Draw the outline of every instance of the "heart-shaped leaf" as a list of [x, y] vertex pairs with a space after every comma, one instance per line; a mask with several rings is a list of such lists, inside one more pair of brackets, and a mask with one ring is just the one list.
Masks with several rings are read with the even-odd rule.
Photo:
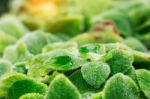
[[105, 82], [108, 77], [110, 73], [110, 69], [108, 65], [108, 64], [101, 62], [88, 62], [90, 63], [86, 63], [82, 66], [81, 71], [83, 77], [87, 83], [96, 88], [98, 88]]
[[67, 79], [64, 75], [60, 74], [61, 75], [56, 76], [52, 82], [51, 83], [49, 87], [48, 92], [46, 98], [47, 99], [63, 99], [61, 98], [66, 99], [81, 99], [80, 93], [79, 92], [75, 86], [68, 80], [70, 79]]

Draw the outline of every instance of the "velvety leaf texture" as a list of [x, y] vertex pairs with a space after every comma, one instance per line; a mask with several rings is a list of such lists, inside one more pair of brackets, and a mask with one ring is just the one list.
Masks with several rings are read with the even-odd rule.
[[129, 77], [124, 75], [120, 73], [119, 73], [115, 75], [108, 80], [104, 88], [104, 93], [103, 91], [104, 95], [104, 99], [119, 99], [117, 98], [122, 99], [139, 99], [139, 93], [140, 95], [138, 87], [134, 81], [130, 78]]
[[44, 96], [38, 93], [30, 93], [23, 95], [20, 97], [18, 98], [21, 99], [44, 99]]
[[9, 99], [17, 99], [21, 96], [27, 93], [36, 93], [43, 94], [43, 96], [46, 92], [46, 86], [43, 84], [36, 82], [32, 80], [20, 80], [22, 81], [18, 81], [13, 84], [9, 89], [7, 97]]
[[114, 49], [110, 51], [111, 52], [108, 52], [112, 54], [112, 58], [110, 58], [107, 62], [111, 68], [111, 73], [112, 75], [120, 72], [123, 73], [127, 71], [132, 65], [133, 61], [133, 57], [131, 53], [127, 51], [120, 49]]
[[108, 65], [108, 64], [101, 62], [88, 62], [90, 63], [85, 63], [81, 68], [81, 72], [83, 77], [87, 83], [96, 88], [100, 88], [101, 85], [105, 82], [108, 77], [110, 73], [110, 69]]
[[44, 95], [46, 92], [46, 85], [35, 81], [22, 74], [18, 73], [10, 73], [12, 74], [7, 74], [3, 76], [3, 77], [0, 81], [1, 81], [0, 84], [0, 97], [2, 97], [6, 96], [7, 98], [8, 99], [17, 99], [24, 94], [29, 93], [39, 93]]
[[87, 83], [84, 79], [81, 73], [81, 70], [77, 70], [79, 71], [76, 71], [69, 76], [69, 78], [73, 84], [77, 87], [81, 94], [88, 92], [95, 92], [99, 89], [97, 89]]
[[145, 96], [149, 99], [150, 99], [150, 71], [142, 69], [140, 69], [136, 71], [137, 77], [139, 84], [140, 87]]
[[56, 76], [56, 78], [54, 78], [54, 79], [51, 83], [49, 87], [48, 92], [46, 98], [47, 99], [63, 99], [61, 98], [66, 99], [81, 99], [81, 98], [80, 94], [78, 90], [69, 80], [69, 79], [64, 76], [65, 75], [59, 74], [61, 75]]

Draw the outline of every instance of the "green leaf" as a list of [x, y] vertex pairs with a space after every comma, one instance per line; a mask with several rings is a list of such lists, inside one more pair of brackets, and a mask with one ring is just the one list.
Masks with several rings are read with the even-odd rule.
[[134, 81], [130, 78], [129, 77], [124, 75], [120, 73], [119, 73], [115, 75], [110, 78], [107, 82], [104, 88], [103, 95], [104, 93], [103, 98], [106, 99], [119, 99], [117, 98], [122, 99], [139, 99], [139, 91], [138, 87]]
[[135, 38], [131, 38], [131, 37], [126, 39], [122, 42], [131, 48], [135, 50], [143, 52], [147, 52], [147, 48], [137, 39]]
[[[93, 2], [90, 0], [81, 0], [83, 1], [79, 0], [73, 0], [77, 6], [77, 7], [81, 9], [81, 11], [89, 16], [94, 16], [99, 13], [108, 8], [111, 6], [111, 2], [108, 0], [96, 0]], [[100, 5], [102, 6], [99, 6]]]
[[21, 96], [27, 93], [38, 93], [44, 95], [46, 92], [46, 86], [44, 84], [40, 83], [37, 82], [29, 79], [27, 80], [23, 80], [15, 82], [9, 89], [9, 91], [7, 97], [9, 99], [17, 99]]
[[56, 51], [52, 51], [50, 56], [49, 57], [44, 63], [44, 66], [45, 64], [48, 68], [49, 67], [54, 70], [65, 71], [73, 70], [79, 68], [82, 64], [84, 62], [83, 59], [82, 59], [79, 57], [65, 50], [54, 50]]
[[21, 99], [44, 99], [44, 96], [38, 93], [30, 93], [23, 95], [20, 97], [18, 98]]
[[128, 51], [130, 54], [131, 55], [134, 57], [134, 63], [139, 63], [137, 62], [145, 63], [149, 64], [150, 60], [150, 58], [149, 54], [141, 52], [134, 50], [133, 50], [129, 47], [123, 44], [119, 43], [108, 43], [110, 44], [105, 44], [106, 50], [106, 52], [108, 52], [112, 50], [113, 49], [118, 49]]
[[49, 85], [54, 78], [60, 73], [56, 71], [55, 71], [50, 75], [46, 75], [41, 82], [42, 82]]
[[105, 82], [108, 77], [110, 73], [110, 69], [108, 64], [101, 62], [88, 62], [90, 63], [86, 63], [81, 67], [81, 71], [82, 75], [86, 82], [95, 88], [100, 88], [103, 83]]
[[150, 54], [144, 53], [137, 51], [133, 51], [134, 59], [135, 62], [141, 62], [150, 64]]
[[131, 53], [125, 50], [120, 49], [118, 48], [119, 49], [114, 49], [109, 52], [110, 53], [112, 54], [112, 58], [110, 58], [107, 62], [111, 68], [111, 73], [112, 75], [120, 72], [123, 73], [127, 71], [132, 65], [133, 61], [133, 57]]
[[46, 92], [46, 85], [43, 84], [35, 81], [29, 78], [25, 75], [18, 73], [10, 73], [6, 75], [3, 75], [2, 79], [0, 81], [0, 97], [4, 97], [4, 96], [8, 98], [9, 99], [17, 99], [24, 94], [29, 93], [39, 93], [44, 95]]
[[51, 50], [62, 49], [66, 49], [70, 51], [77, 49], [78, 46], [76, 42], [59, 42], [55, 43], [46, 45], [43, 49], [43, 53], [53, 51]]
[[104, 54], [105, 52], [105, 47], [103, 45], [99, 44], [88, 44], [84, 45], [79, 48], [79, 52], [85, 54], [89, 53], [90, 52], [96, 53], [99, 54]]
[[47, 99], [62, 99], [63, 96], [63, 99], [81, 99], [80, 93], [79, 92], [75, 86], [63, 75], [61, 74], [57, 76], [56, 76], [52, 82], [51, 83], [49, 87], [48, 92], [46, 98]]
[[29, 52], [33, 54], [37, 54], [41, 53], [43, 47], [48, 44], [48, 42], [45, 34], [41, 31], [35, 31], [31, 33], [29, 33], [23, 37], [23, 40], [26, 45], [28, 50], [29, 50]]
[[48, 53], [46, 53], [40, 54], [34, 57], [33, 58], [28, 64], [29, 68], [28, 75], [33, 77], [36, 78], [47, 75], [50, 71], [54, 70], [63, 71], [68, 71], [76, 69], [80, 67], [84, 61], [84, 60], [77, 56], [71, 53], [66, 50], [60, 49], [62, 50], [57, 50], [51, 51]]
[[28, 71], [27, 75], [34, 78], [38, 78], [45, 75], [51, 71], [49, 67], [48, 66], [44, 66], [44, 62], [49, 58], [50, 54], [48, 53], [43, 53], [45, 54], [40, 54], [36, 55], [27, 63], [28, 65]]
[[[136, 8], [131, 10], [128, 12], [129, 18], [130, 18], [132, 23], [134, 24], [137, 31], [142, 33], [145, 32], [143, 33], [148, 32], [145, 30], [149, 29], [149, 24], [148, 20], [149, 22], [150, 16], [149, 15], [150, 9], [148, 5], [144, 4], [142, 6], [136, 7]], [[148, 25], [147, 23], [148, 22]]]
[[136, 71], [137, 77], [139, 84], [140, 87], [145, 96], [149, 99], [150, 99], [150, 71], [142, 69], [140, 69]]
[[84, 34], [80, 34], [76, 36], [71, 39], [70, 40], [70, 41], [75, 42], [79, 43], [77, 44], [81, 46], [82, 45], [90, 43], [94, 43], [98, 42], [94, 39], [93, 35], [92, 37], [89, 33], [82, 33]]
[[144, 44], [148, 49], [150, 49], [150, 45], [149, 41], [150, 37], [150, 32], [147, 33], [139, 36], [139, 38]]
[[129, 77], [137, 83], [138, 83], [137, 78], [136, 71], [134, 67], [132, 66], [133, 67], [129, 68], [129, 70], [123, 74], [128, 76], [129, 76]]
[[0, 30], [4, 31], [4, 32], [13, 36], [16, 38], [20, 38], [21, 37], [28, 32], [28, 29], [17, 19], [14, 17], [6, 16], [2, 18], [1, 17], [0, 24]]
[[27, 73], [27, 69], [26, 64], [25, 62], [20, 62], [15, 64], [14, 63], [13, 70], [13, 71], [17, 71], [15, 72], [26, 74]]
[[121, 12], [121, 11], [114, 9], [116, 10], [112, 9], [114, 10], [109, 10], [102, 13], [94, 18], [94, 23], [101, 22], [105, 21], [110, 20], [116, 25], [118, 30], [119, 30], [119, 33], [126, 37], [131, 36], [133, 31], [134, 30], [130, 27], [132, 27], [127, 15], [126, 14]]
[[67, 33], [67, 34], [72, 36], [77, 34], [81, 32], [83, 29], [83, 16], [79, 15], [75, 14], [77, 15], [73, 14], [75, 15], [71, 15], [65, 16], [65, 15], [60, 18], [59, 18], [52, 22], [49, 22], [48, 27], [47, 25], [46, 31], [48, 31], [54, 33]]
[[76, 71], [69, 76], [69, 78], [73, 84], [77, 87], [81, 94], [83, 94], [87, 92], [97, 92], [98, 89], [95, 88], [87, 83], [84, 79], [82, 75], [80, 70], [78, 70]]
[[3, 55], [3, 52], [5, 48], [9, 45], [14, 44], [16, 42], [16, 38], [12, 36], [1, 31], [0, 32], [0, 56]]
[[115, 31], [112, 31], [112, 26], [109, 26], [109, 25], [105, 27], [103, 31], [97, 31], [91, 32], [91, 31], [88, 33], [83, 33], [74, 37], [71, 39], [69, 40], [72, 41], [76, 42], [80, 45], [79, 46], [86, 44], [95, 43], [111, 43], [118, 42], [122, 41], [122, 37], [121, 37], [117, 34], [113, 32]]
[[3, 97], [7, 95], [5, 94], [7, 94], [9, 89], [15, 82], [24, 80], [28, 79], [25, 75], [18, 73], [11, 73], [3, 75], [1, 79], [0, 80], [0, 97]]
[[12, 66], [11, 68], [12, 65], [9, 61], [5, 60], [0, 60], [0, 79], [1, 77], [1, 76], [5, 74], [6, 73], [12, 72], [11, 71]]
[[20, 62], [25, 62], [31, 59], [33, 55], [30, 53], [29, 52], [26, 47], [26, 45], [22, 42], [18, 42], [17, 44], [12, 46], [8, 46], [5, 50], [3, 56], [3, 58], [8, 60], [13, 63]]
[[92, 60], [100, 60], [102, 57], [102, 55], [103, 57], [106, 51], [105, 50], [105, 46], [101, 44], [96, 43], [94, 44], [87, 44], [80, 46], [79, 50], [80, 54], [80, 56], [89, 60], [89, 59]]

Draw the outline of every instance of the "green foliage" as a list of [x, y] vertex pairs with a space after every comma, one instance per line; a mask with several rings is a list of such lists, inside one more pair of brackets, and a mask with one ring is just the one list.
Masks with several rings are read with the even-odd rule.
[[140, 95], [138, 87], [134, 81], [130, 78], [129, 77], [124, 75], [120, 73], [119, 73], [115, 75], [108, 80], [104, 88], [104, 93], [103, 91], [104, 96], [103, 94], [104, 99], [119, 99], [117, 98], [122, 99], [139, 99], [139, 93]]
[[141, 62], [150, 64], [150, 55], [146, 53], [144, 53], [137, 51], [133, 51], [132, 53], [134, 57], [134, 62]]
[[87, 92], [83, 94], [82, 95], [82, 99], [91, 99], [91, 97], [95, 94], [91, 92]]
[[81, 67], [81, 71], [82, 75], [86, 82], [95, 88], [100, 88], [103, 83], [105, 82], [108, 77], [110, 73], [110, 69], [108, 65], [106, 63], [100, 62], [88, 62], [90, 63], [86, 63]]
[[68, 80], [70, 79], [67, 79], [64, 75], [60, 74], [61, 75], [56, 76], [52, 82], [51, 83], [49, 87], [48, 92], [46, 98], [47, 99], [63, 99], [61, 98], [66, 99], [81, 99], [80, 93], [79, 92], [75, 86]]
[[13, 63], [20, 62], [25, 62], [31, 59], [33, 55], [31, 54], [30, 53], [27, 49], [25, 44], [22, 42], [18, 42], [16, 45], [8, 46], [5, 50], [3, 54], [3, 58], [8, 60]]
[[70, 51], [77, 49], [78, 45], [77, 47], [77, 43], [73, 42], [59, 42], [55, 43], [46, 45], [43, 49], [43, 53], [47, 52], [58, 49], [68, 49]]
[[73, 15], [71, 16], [62, 16], [62, 18], [58, 19], [53, 22], [49, 22], [48, 26], [46, 30], [47, 31], [54, 33], [67, 33], [69, 35], [75, 35], [79, 33], [83, 30], [83, 17], [80, 15]]
[[12, 72], [11, 71], [11, 70], [12, 66], [11, 68], [12, 65], [9, 61], [5, 60], [0, 60], [0, 77], [6, 73]]
[[149, 29], [148, 29], [150, 25], [149, 23], [150, 19], [149, 21], [150, 17], [149, 16], [150, 9], [148, 5], [143, 4], [142, 6], [137, 7], [134, 9], [130, 10], [128, 14], [129, 16], [129, 17], [134, 25], [136, 30], [141, 33], [145, 33], [149, 31]]
[[94, 37], [88, 33], [82, 33], [84, 34], [80, 34], [72, 38], [70, 41], [76, 42], [80, 45], [82, 45], [90, 43], [96, 43], [96, 41]]
[[122, 11], [114, 10], [110, 10], [106, 11], [102, 13], [94, 18], [94, 23], [101, 22], [105, 21], [110, 20], [116, 25], [118, 30], [119, 30], [119, 33], [126, 37], [131, 36], [133, 31], [131, 27], [132, 27], [129, 20], [128, 21], [128, 16], [124, 13], [120, 12]]
[[56, 51], [52, 51], [48, 59], [46, 60], [44, 64], [54, 70], [66, 71], [73, 70], [80, 67], [84, 61], [80, 57], [76, 56], [69, 52], [65, 50], [54, 50]]
[[148, 63], [148, 65], [150, 61], [150, 57], [149, 54], [142, 52], [138, 52], [140, 51], [133, 50], [129, 47], [123, 44], [119, 43], [108, 43], [110, 44], [105, 44], [106, 50], [106, 52], [108, 52], [112, 50], [113, 49], [118, 49], [127, 51], [131, 54], [130, 55], [134, 57], [134, 63], [140, 62], [144, 63]]
[[136, 71], [134, 67], [133, 66], [129, 68], [127, 72], [126, 72], [123, 74], [128, 76], [137, 83], [138, 83], [137, 78]]
[[93, 98], [91, 99], [103, 99], [103, 93], [101, 92], [97, 93], [91, 97]]
[[10, 16], [7, 16], [0, 19], [0, 30], [4, 31], [4, 32], [13, 36], [16, 38], [20, 38], [21, 37], [27, 32], [28, 32], [28, 30], [19, 20], [15, 18]]
[[38, 78], [45, 75], [51, 71], [49, 68], [50, 67], [44, 66], [45, 59], [46, 60], [47, 60], [49, 56], [49, 53], [47, 53], [43, 54], [36, 55], [29, 61], [28, 66], [29, 66], [27, 75], [34, 78]]
[[9, 73], [11, 74], [4, 75], [2, 79], [1, 78], [0, 89], [0, 97], [6, 96], [9, 99], [17, 99], [24, 94], [29, 93], [39, 93], [44, 95], [46, 92], [46, 86], [43, 84], [35, 81], [22, 74], [18, 73]]
[[[51, 75], [46, 75], [41, 82], [45, 83], [49, 85], [54, 78], [59, 74], [61, 74], [59, 72], [55, 71], [53, 71]], [[50, 71], [50, 73], [51, 73], [51, 72]]]
[[0, 99], [150, 99], [150, 70], [150, 56], [149, 52], [150, 44], [150, 13], [149, 0], [81, 0], [10, 0], [10, 9], [8, 15], [3, 15], [0, 19]]
[[139, 84], [140, 87], [145, 96], [149, 99], [150, 99], [150, 71], [142, 69], [140, 69], [136, 71], [137, 77]]
[[1, 31], [0, 32], [0, 56], [4, 55], [3, 54], [4, 49], [9, 45], [11, 45], [15, 43], [16, 42], [16, 38], [12, 36]]
[[99, 89], [97, 89], [88, 84], [84, 79], [81, 73], [81, 70], [78, 70], [76, 71], [69, 76], [70, 81], [77, 87], [81, 94], [83, 94], [87, 92], [95, 92]]
[[31, 54], [36, 54], [41, 53], [42, 48], [46, 45], [47, 45], [47, 40], [44, 34], [44, 33], [39, 32], [37, 31], [38, 32], [28, 33], [28, 34], [23, 37], [25, 38], [23, 38], [28, 50], [29, 50], [29, 52], [33, 53]]
[[14, 63], [13, 70], [13, 71], [17, 71], [15, 72], [26, 74], [27, 73], [27, 69], [26, 64], [25, 62], [20, 62], [15, 64]]
[[111, 74], [113, 75], [120, 72], [123, 73], [127, 71], [132, 65], [133, 61], [133, 57], [131, 53], [130, 55], [130, 52], [124, 50], [117, 48], [119, 49], [114, 49], [109, 52], [110, 53], [112, 54], [112, 58], [110, 58], [107, 62], [111, 68]]
[[84, 45], [79, 48], [79, 52], [85, 54], [89, 53], [90, 52], [91, 52], [99, 54], [104, 54], [105, 52], [105, 47], [103, 45], [97, 44], [88, 44]]
[[64, 71], [70, 71], [78, 68], [83, 64], [84, 60], [79, 57], [75, 55], [74, 55], [66, 50], [62, 49], [61, 50], [57, 50], [51, 51], [48, 53], [46, 53], [40, 54], [34, 57], [33, 58], [29, 63], [29, 68], [28, 75], [34, 77], [39, 77], [43, 76], [47, 74], [51, 71], [53, 70]]
[[148, 49], [150, 49], [150, 45], [149, 41], [150, 37], [150, 32], [147, 33], [138, 37]]
[[98, 29], [99, 28], [99, 26], [100, 25], [100, 29], [101, 30], [97, 29], [95, 31], [95, 28], [97, 28], [97, 24], [96, 27], [94, 24], [93, 28], [94, 30], [91, 31], [86, 33], [81, 34], [74, 37], [69, 41], [72, 41], [76, 42], [80, 45], [82, 45], [92, 43], [113, 43], [120, 42], [122, 41], [122, 37], [119, 36], [118, 33], [113, 32], [115, 31], [113, 26], [108, 24], [109, 25], [104, 26], [106, 25], [103, 26], [103, 25], [104, 24], [98, 24]]
[[81, 57], [92, 60], [100, 60], [102, 57], [103, 56], [105, 55], [105, 46], [102, 44], [86, 44], [81, 46], [80, 45], [79, 52]]
[[0, 80], [0, 97], [2, 97], [6, 96], [7, 92], [8, 94], [9, 89], [15, 82], [24, 80], [28, 79], [27, 76], [23, 75], [24, 74], [14, 73], [9, 73], [4, 75], [3, 75], [1, 79]]
[[[93, 2], [90, 0], [81, 0], [83, 1], [79, 0], [73, 0], [77, 6], [79, 8], [80, 8], [83, 13], [89, 16], [94, 16], [99, 13], [108, 8], [112, 5], [111, 4], [110, 0], [96, 0]], [[102, 6], [99, 6], [100, 5]]]
[[128, 38], [124, 40], [123, 43], [127, 45], [129, 47], [135, 50], [143, 52], [147, 52], [147, 49], [138, 39], [134, 38]]
[[30, 93], [23, 95], [20, 97], [18, 98], [21, 99], [44, 99], [44, 96], [38, 93]]
[[9, 99], [17, 99], [21, 96], [27, 93], [38, 93], [44, 95], [46, 92], [46, 86], [44, 84], [36, 82], [32, 80], [28, 80], [30, 79], [26, 80], [23, 80], [15, 82], [9, 89], [7, 97]]
[[59, 39], [51, 34], [44, 33], [43, 31], [35, 31], [27, 34], [23, 37], [23, 41], [26, 45], [28, 50], [29, 50], [30, 53], [34, 54], [38, 54], [42, 52], [42, 48], [48, 44], [49, 43], [56, 42], [54, 41], [59, 41]]

